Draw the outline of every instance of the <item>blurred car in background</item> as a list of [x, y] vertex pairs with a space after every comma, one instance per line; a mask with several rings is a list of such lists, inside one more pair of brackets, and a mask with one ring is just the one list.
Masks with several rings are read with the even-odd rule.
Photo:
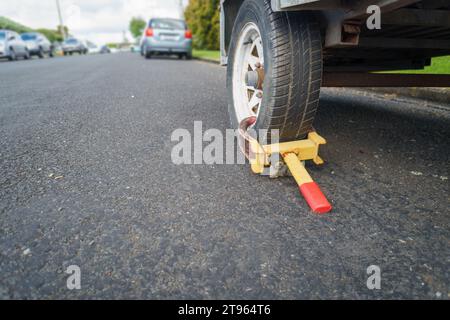
[[42, 59], [46, 54], [50, 57], [53, 57], [54, 53], [53, 51], [53, 47], [49, 40], [43, 35], [39, 33], [35, 32], [30, 32], [21, 34], [21, 38], [26, 44], [30, 55], [35, 55]]
[[89, 54], [96, 54], [100, 53], [101, 47], [90, 41], [86, 41], [85, 45], [86, 45]]
[[185, 21], [174, 19], [165, 19], [159, 18], [157, 19], [151, 19], [141, 39], [140, 47], [141, 55], [142, 55], [149, 59], [154, 55], [165, 54], [167, 55], [176, 54], [181, 58], [192, 59], [192, 32], [188, 29]]
[[88, 49], [84, 43], [82, 41], [75, 38], [70, 38], [66, 40], [65, 40], [62, 45], [63, 53], [65, 55], [71, 55], [74, 53], [82, 54], [86, 54], [88, 53]]
[[120, 53], [126, 52], [130, 52], [131, 50], [131, 46], [127, 45], [125, 46], [121, 46], [118, 48], [118, 52], [122, 52]]
[[26, 59], [30, 59], [30, 51], [29, 53], [26, 43], [22, 39], [19, 34], [13, 31], [9, 30], [4, 30], [0, 30], [0, 58], [8, 58], [10, 61], [17, 60], [18, 57], [22, 57]]
[[132, 51], [130, 52], [137, 53], [135, 52], [140, 52], [141, 50], [139, 45], [134, 45], [132, 46], [131, 46], [130, 50]]
[[103, 45], [100, 50], [100, 54], [107, 54], [111, 53], [111, 52], [110, 48], [106, 45]]

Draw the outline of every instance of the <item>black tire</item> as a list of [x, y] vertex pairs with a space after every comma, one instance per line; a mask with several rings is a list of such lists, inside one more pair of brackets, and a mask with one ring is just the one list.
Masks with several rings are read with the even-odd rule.
[[39, 48], [38, 55], [39, 58], [42, 59], [44, 58], [44, 52], [42, 48]]
[[146, 51], [145, 54], [145, 58], [147, 59], [151, 59], [152, 57], [152, 53], [150, 51]]
[[192, 60], [192, 53], [188, 53], [185, 55], [186, 59], [187, 60]]
[[8, 56], [9, 61], [15, 61], [17, 60], [17, 56], [14, 50], [15, 49], [10, 48], [10, 53], [9, 58]]
[[[227, 78], [228, 98], [228, 106], [231, 123], [235, 129], [239, 126], [233, 103], [233, 66], [235, 58], [235, 51], [241, 30], [247, 23], [252, 22], [258, 26], [263, 41], [265, 78], [263, 86], [263, 96], [258, 118], [254, 128], [258, 130], [263, 129], [279, 129], [280, 141], [286, 141], [304, 138], [312, 129], [314, 119], [318, 106], [322, 75], [322, 46], [319, 26], [314, 17], [310, 13], [284, 12], [274, 12], [271, 8], [271, 0], [246, 0], [240, 8], [232, 33], [229, 52]], [[259, 137], [264, 142], [270, 142], [263, 137]]]

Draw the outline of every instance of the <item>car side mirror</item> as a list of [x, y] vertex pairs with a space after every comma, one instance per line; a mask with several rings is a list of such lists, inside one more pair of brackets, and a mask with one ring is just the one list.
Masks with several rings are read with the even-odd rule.
[[10, 40], [15, 40], [15, 37], [14, 36], [10, 36], [8, 39], [8, 40], [12, 41]]

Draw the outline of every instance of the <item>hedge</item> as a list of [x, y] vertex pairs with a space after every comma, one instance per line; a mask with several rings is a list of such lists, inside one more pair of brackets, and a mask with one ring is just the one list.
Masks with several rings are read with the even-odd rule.
[[220, 28], [220, 23], [219, 0], [191, 0], [185, 11], [185, 16], [188, 27], [193, 31], [193, 45], [195, 49], [214, 50], [218, 50], [220, 46], [219, 42]]

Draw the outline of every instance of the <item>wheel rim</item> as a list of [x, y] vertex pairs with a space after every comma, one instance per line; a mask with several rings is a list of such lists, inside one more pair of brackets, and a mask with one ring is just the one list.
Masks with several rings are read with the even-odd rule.
[[252, 23], [248, 23], [244, 27], [241, 32], [237, 43], [233, 68], [233, 99], [235, 112], [239, 123], [244, 119], [251, 116], [258, 117], [261, 109], [263, 93], [262, 83], [264, 76], [264, 55], [261, 34], [256, 24]]

